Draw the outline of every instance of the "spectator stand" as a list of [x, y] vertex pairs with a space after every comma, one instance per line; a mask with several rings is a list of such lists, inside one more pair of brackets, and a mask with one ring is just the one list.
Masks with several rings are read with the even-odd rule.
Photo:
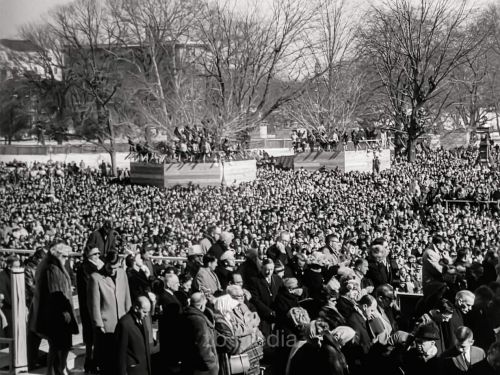
[[[371, 172], [375, 169], [374, 165], [378, 163], [378, 171], [391, 168], [391, 150], [389, 144], [383, 144], [381, 140], [361, 140], [356, 143], [349, 141], [342, 145], [338, 143], [335, 148], [328, 147], [326, 148], [319, 147], [317, 148], [313, 147], [308, 150], [298, 150], [294, 158], [294, 169], [316, 170], [323, 168], [330, 170], [338, 169], [344, 172]], [[378, 162], [374, 161], [378, 158]]]
[[211, 146], [199, 147], [189, 146], [182, 140], [177, 152], [167, 145], [161, 145], [156, 148], [145, 145], [135, 144], [131, 142], [130, 153], [127, 157], [130, 161], [130, 178], [132, 183], [160, 187], [195, 184], [202, 186], [215, 186], [239, 184], [243, 182], [251, 182], [256, 180], [257, 170], [256, 161], [250, 152], [242, 149], [240, 144], [226, 145], [230, 142], [226, 139], [221, 147], [221, 151], [211, 151]]

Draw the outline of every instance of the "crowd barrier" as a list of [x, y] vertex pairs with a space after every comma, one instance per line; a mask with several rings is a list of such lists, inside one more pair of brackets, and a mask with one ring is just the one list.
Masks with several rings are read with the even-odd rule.
[[450, 204], [484, 204], [489, 205], [493, 204], [498, 205], [500, 202], [500, 200], [473, 200], [444, 200], [445, 205], [447, 210], [448, 209]]
[[272, 138], [268, 139], [253, 139], [248, 142], [248, 149], [265, 149], [270, 148], [268, 149], [279, 148], [292, 148], [293, 146], [292, 140], [290, 138], [286, 139], [281, 139]]

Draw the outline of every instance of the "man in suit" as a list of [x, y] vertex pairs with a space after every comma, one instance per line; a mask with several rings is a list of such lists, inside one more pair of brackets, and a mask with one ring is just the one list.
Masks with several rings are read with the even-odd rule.
[[469, 373], [471, 375], [498, 375], [500, 372], [500, 342], [494, 342], [489, 348], [486, 358], [472, 366]]
[[381, 285], [386, 284], [393, 285], [397, 280], [396, 271], [391, 263], [387, 258], [387, 251], [384, 246], [379, 244], [376, 244], [371, 246], [368, 268], [368, 270], [365, 277], [369, 279], [373, 282], [373, 286], [376, 288]]
[[422, 258], [422, 281], [424, 290], [424, 294], [428, 294], [429, 288], [425, 287], [432, 285], [432, 283], [436, 281], [443, 282], [444, 267], [450, 262], [444, 251], [446, 244], [444, 238], [439, 235], [435, 235], [432, 240], [432, 246], [424, 251]]
[[91, 233], [87, 241], [85, 248], [88, 251], [93, 248], [97, 247], [99, 250], [102, 256], [106, 255], [108, 251], [115, 251], [115, 234], [113, 226], [113, 222], [110, 220], [106, 220], [101, 228]]
[[114, 251], [109, 251], [105, 257], [105, 265], [101, 270], [90, 275], [87, 292], [90, 317], [95, 331], [94, 351], [94, 358], [100, 369], [101, 375], [112, 374], [114, 369], [113, 359], [114, 355], [113, 351], [114, 345], [114, 332], [119, 319], [128, 312], [131, 306], [131, 302], [128, 281], [125, 271], [120, 264], [120, 259], [118, 253]]
[[149, 315], [151, 308], [151, 304], [148, 298], [144, 296], [139, 296], [135, 301], [130, 311], [119, 319], [115, 332], [117, 357], [115, 367], [117, 370], [117, 375], [151, 375], [151, 367], [149, 341], [149, 335], [148, 330], [145, 325], [145, 318]]
[[378, 333], [372, 331], [369, 323], [373, 318], [377, 310], [377, 301], [372, 295], [364, 295], [359, 301], [355, 309], [347, 319], [348, 325], [355, 330], [359, 343], [366, 355], [370, 348], [375, 341], [374, 339]]
[[182, 306], [175, 294], [179, 289], [180, 285], [177, 275], [173, 274], [166, 274], [164, 280], [165, 288], [159, 296], [157, 302], [161, 309], [161, 313], [159, 318], [160, 351], [162, 360], [167, 370], [173, 370], [179, 365], [180, 359], [180, 352], [178, 343], [176, 339], [182, 333], [179, 327], [181, 322]]
[[283, 282], [280, 277], [274, 274], [274, 262], [270, 259], [265, 259], [262, 264], [262, 268], [260, 276], [252, 279], [249, 285], [249, 291], [252, 296], [252, 301], [261, 319], [261, 324], [260, 328], [264, 336], [266, 337], [271, 333], [272, 325], [275, 322], [276, 314], [272, 307], [278, 293], [279, 289], [283, 286]]
[[473, 332], [468, 327], [462, 326], [457, 328], [454, 333], [457, 340], [456, 344], [441, 355], [443, 362], [444, 375], [459, 375], [463, 373], [468, 372], [473, 365], [481, 361], [485, 358], [485, 354], [484, 350], [478, 347], [474, 346]]
[[469, 313], [474, 305], [475, 299], [475, 294], [468, 290], [461, 290], [455, 295], [455, 299], [454, 310], [451, 319], [445, 324], [449, 324], [449, 330], [452, 334], [453, 342], [455, 343], [457, 342], [456, 338], [454, 334], [459, 327], [464, 326], [464, 319]]
[[394, 289], [391, 285], [387, 284], [383, 284], [375, 290], [375, 296], [377, 300], [377, 315], [384, 327], [384, 331], [387, 338], [394, 332], [398, 331], [398, 325], [396, 320], [398, 312], [394, 305], [395, 297], [394, 293]]

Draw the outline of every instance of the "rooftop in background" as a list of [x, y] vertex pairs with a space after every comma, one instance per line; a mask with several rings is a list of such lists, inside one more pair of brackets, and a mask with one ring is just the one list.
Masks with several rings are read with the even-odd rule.
[[19, 52], [37, 52], [41, 50], [40, 47], [39, 47], [32, 42], [28, 40], [3, 39], [0, 39], [0, 45], [11, 50]]

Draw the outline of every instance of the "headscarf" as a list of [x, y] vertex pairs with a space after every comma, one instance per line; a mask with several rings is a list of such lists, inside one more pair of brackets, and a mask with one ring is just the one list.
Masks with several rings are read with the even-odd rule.
[[228, 294], [226, 294], [216, 298], [216, 299], [214, 303], [215, 310], [219, 312], [225, 319], [227, 322], [231, 324], [231, 313], [239, 304], [239, 302], [233, 298]]
[[337, 327], [331, 331], [332, 336], [336, 338], [340, 344], [342, 346], [343, 346], [350, 341], [355, 337], [356, 333], [351, 327], [345, 326], [339, 326]]
[[314, 344], [321, 345], [321, 342], [323, 338], [323, 333], [327, 331], [328, 329], [328, 325], [327, 323], [320, 320], [314, 320], [306, 327], [305, 332], [305, 336], [307, 341]]
[[295, 308], [291, 308], [287, 314], [289, 317], [293, 322], [294, 326], [299, 328], [306, 327], [311, 323], [311, 321], [308, 312], [304, 308], [300, 307], [293, 307]]

